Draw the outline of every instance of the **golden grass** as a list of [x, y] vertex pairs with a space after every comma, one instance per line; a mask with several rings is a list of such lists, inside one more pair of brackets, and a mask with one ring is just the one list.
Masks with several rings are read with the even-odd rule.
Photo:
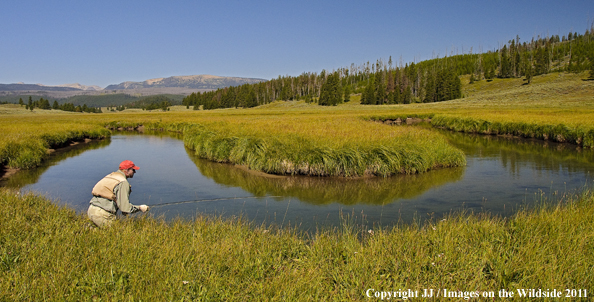
[[300, 234], [290, 230], [250, 225], [238, 218], [227, 219], [199, 216], [193, 221], [176, 221], [169, 223], [147, 217], [122, 219], [107, 229], [95, 229], [86, 218], [76, 215], [73, 210], [58, 207], [49, 200], [31, 194], [21, 195], [11, 190], [0, 190], [0, 300], [20, 301], [61, 300], [83, 301], [104, 300], [190, 301], [254, 301], [277, 300], [302, 301], [368, 301], [367, 293], [405, 289], [422, 292], [426, 288], [456, 291], [493, 291], [496, 296], [500, 289], [516, 292], [523, 288], [562, 290], [565, 298], [565, 289], [580, 289], [590, 291], [594, 285], [593, 268], [594, 236], [594, 195], [587, 191], [579, 195], [563, 196], [553, 207], [542, 204], [531, 210], [521, 210], [514, 218], [502, 219], [497, 217], [456, 214], [420, 227], [416, 225], [387, 228], [363, 229], [345, 217], [342, 227], [319, 231], [313, 235]]
[[[387, 229], [361, 230], [347, 220], [341, 228], [323, 231], [311, 237], [303, 237], [291, 231], [249, 226], [238, 219], [225, 220], [200, 216], [193, 222], [177, 221], [169, 224], [153, 219], [126, 219], [105, 230], [93, 229], [71, 210], [60, 208], [40, 196], [20, 195], [13, 191], [0, 190], [0, 300], [179, 300], [293, 300], [369, 300], [365, 295], [368, 289], [392, 291], [402, 289], [445, 288], [464, 291], [494, 291], [524, 288], [547, 289], [592, 289], [594, 285], [592, 270], [594, 249], [593, 194], [587, 191], [580, 195], [561, 197], [556, 207], [545, 206], [521, 211], [511, 219], [460, 214], [420, 228], [414, 225]], [[104, 125], [113, 121], [125, 125], [146, 124], [161, 125], [174, 129], [197, 123], [217, 129], [234, 129], [231, 133], [267, 137], [302, 136], [314, 142], [334, 146], [389, 142], [404, 137], [413, 143], [428, 138], [442, 139], [423, 128], [390, 126], [364, 121], [362, 117], [385, 115], [436, 115], [494, 122], [527, 122], [555, 126], [561, 121], [570, 127], [592, 127], [594, 83], [581, 81], [582, 75], [553, 74], [534, 78], [533, 84], [522, 86], [518, 79], [497, 80], [464, 86], [466, 98], [442, 103], [381, 106], [363, 106], [353, 102], [334, 107], [320, 107], [299, 102], [277, 103], [260, 108], [205, 111], [127, 112], [96, 114], [78, 114], [51, 112], [28, 112], [10, 105], [2, 105], [0, 123], [0, 154], [15, 152], [21, 155], [32, 150], [47, 148], [49, 144], [84, 136], [105, 134]]]
[[468, 118], [489, 122], [526, 123], [555, 126], [561, 124], [570, 128], [594, 129], [594, 81], [584, 81], [588, 74], [554, 73], [536, 77], [530, 85], [524, 85], [522, 79], [496, 79], [490, 82], [480, 81], [470, 84], [463, 78], [463, 93], [466, 98], [439, 103], [373, 106], [359, 105], [359, 95], [353, 95], [352, 101], [338, 106], [319, 106], [301, 101], [289, 102], [278, 102], [251, 109], [226, 109], [207, 111], [186, 109], [182, 106], [177, 106], [167, 112], [158, 111], [148, 112], [140, 110], [94, 114], [69, 113], [51, 110], [47, 111], [36, 109], [32, 112], [17, 105], [0, 105], [0, 130], [2, 134], [0, 141], [0, 161], [6, 165], [7, 159], [3, 150], [8, 142], [29, 142], [54, 132], [66, 133], [73, 130], [97, 131], [109, 122], [119, 122], [123, 125], [159, 123], [166, 124], [200, 124], [221, 129], [233, 129], [233, 135], [251, 135], [259, 137], [299, 137], [334, 148], [343, 146], [384, 145], [402, 137], [412, 142], [439, 137], [428, 130], [411, 127], [394, 127], [363, 121], [363, 117], [380, 116], [439, 115], [455, 118]]

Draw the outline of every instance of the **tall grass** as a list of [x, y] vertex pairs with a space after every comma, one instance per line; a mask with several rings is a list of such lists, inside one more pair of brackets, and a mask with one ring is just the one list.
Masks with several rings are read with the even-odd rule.
[[453, 214], [443, 220], [425, 224], [363, 230], [346, 216], [342, 227], [318, 231], [315, 235], [299, 234], [292, 230], [250, 225], [240, 218], [225, 219], [199, 216], [193, 221], [178, 220], [170, 223], [147, 217], [134, 217], [119, 220], [111, 228], [95, 229], [86, 219], [39, 196], [19, 194], [9, 190], [0, 190], [0, 300], [36, 301], [41, 300], [230, 300], [235, 301], [258, 300], [366, 300], [367, 289], [392, 291], [402, 289], [422, 290], [428, 288], [468, 291], [497, 291], [503, 288], [511, 291], [521, 288], [593, 289], [594, 284], [593, 269], [594, 237], [594, 195], [589, 191], [561, 198], [552, 208], [544, 203], [533, 209], [525, 209], [509, 219], [466, 213]]
[[48, 149], [62, 147], [73, 141], [79, 141], [85, 139], [96, 139], [110, 137], [110, 131], [98, 125], [76, 123], [71, 119], [66, 122], [54, 123], [44, 123], [40, 122], [48, 119], [42, 118], [37, 120], [23, 120], [13, 123], [8, 122], [0, 123], [0, 130], [3, 134], [0, 140], [0, 165], [4, 165], [10, 168], [32, 168], [38, 166], [47, 154]]
[[[166, 222], [148, 217], [128, 217], [105, 229], [94, 229], [86, 219], [39, 196], [0, 189], [0, 300], [19, 301], [57, 300], [240, 300], [367, 300], [365, 293], [368, 289], [391, 291], [401, 289], [444, 288], [463, 291], [529, 288], [584, 289], [591, 291], [593, 287], [594, 247], [594, 194], [590, 191], [563, 197], [552, 207], [542, 205], [534, 209], [524, 209], [510, 219], [467, 213], [453, 214], [442, 221], [389, 228], [363, 229], [347, 217], [342, 228], [322, 230], [310, 236], [287, 229], [251, 225], [240, 218], [227, 219], [199, 216], [193, 221]], [[0, 119], [0, 163], [15, 167], [36, 166], [51, 145], [61, 145], [74, 138], [109, 135], [104, 126], [115, 120], [114, 126], [129, 127], [140, 125], [184, 132], [188, 145], [212, 160], [235, 162], [273, 173], [299, 173], [306, 170], [312, 175], [387, 175], [396, 171], [411, 173], [450, 162], [457, 151], [430, 130], [410, 127], [394, 127], [364, 121], [360, 117], [427, 115], [472, 119], [458, 122], [468, 129], [480, 129], [489, 122], [487, 129], [512, 129], [508, 126], [494, 127], [493, 123], [524, 123], [537, 126], [517, 126], [523, 133], [537, 127], [565, 125], [570, 131], [549, 132], [553, 137], [561, 133], [565, 139], [576, 136], [572, 129], [583, 129], [582, 144], [588, 145], [586, 138], [594, 125], [593, 82], [584, 82], [572, 75], [549, 75], [535, 78], [532, 85], [522, 86], [520, 80], [496, 80], [476, 86], [464, 85], [467, 98], [443, 103], [384, 106], [360, 106], [352, 102], [333, 108], [314, 108], [304, 103], [285, 103], [258, 109], [152, 113], [58, 114], [45, 115], [17, 108]]]
[[[273, 174], [305, 175], [314, 176], [344, 176], [348, 177], [369, 175], [384, 176], [424, 172], [434, 168], [466, 165], [463, 153], [449, 145], [441, 135], [424, 129], [400, 129], [379, 125], [375, 126], [359, 121], [352, 121], [345, 123], [333, 121], [320, 121], [312, 126], [322, 128], [325, 134], [311, 129], [310, 120], [294, 120], [286, 119], [280, 131], [266, 123], [253, 122], [247, 128], [240, 124], [231, 123], [191, 124], [166, 124], [160, 123], [144, 125], [153, 129], [166, 129], [183, 132], [185, 146], [194, 150], [198, 156], [214, 161], [245, 165], [251, 169]], [[362, 128], [356, 128], [360, 133], [351, 132], [345, 127], [351, 127], [355, 123], [359, 123]]]
[[[163, 129], [179, 131], [191, 124], [199, 124], [212, 130], [208, 145], [204, 145], [204, 155], [219, 161], [244, 162], [255, 168], [278, 173], [321, 175], [359, 175], [363, 174], [389, 175], [399, 169], [406, 174], [436, 166], [440, 162], [447, 166], [460, 164], [453, 152], [445, 151], [448, 155], [422, 149], [436, 149], [422, 142], [427, 139], [440, 143], [438, 136], [421, 131], [369, 123], [363, 120], [380, 120], [401, 117], [441, 117], [443, 123], [454, 129], [484, 133], [501, 133], [577, 143], [584, 146], [592, 146], [592, 130], [594, 126], [594, 81], [582, 81], [586, 74], [554, 74], [535, 77], [531, 85], [523, 85], [522, 79], [496, 79], [491, 82], [479, 81], [469, 85], [464, 79], [463, 91], [465, 98], [446, 102], [423, 104], [368, 106], [358, 105], [355, 97], [350, 103], [325, 108], [300, 102], [283, 102], [251, 109], [231, 109], [208, 111], [195, 111], [155, 112], [131, 111], [97, 114], [71, 114], [40, 110], [29, 111], [16, 105], [0, 105], [0, 109], [11, 106], [6, 113], [0, 110], [0, 162], [11, 167], [34, 167], [43, 157], [43, 145], [50, 148], [54, 140], [59, 144], [64, 138], [40, 137], [45, 133], [52, 135], [74, 131], [97, 131], [107, 125], [111, 128], [126, 128], [141, 125], [153, 125]], [[279, 149], [270, 161], [264, 161], [256, 155], [270, 155], [273, 147]], [[306, 158], [305, 162], [295, 160], [295, 156]], [[407, 155], [407, 162], [396, 158]], [[288, 150], [303, 148], [303, 152]], [[394, 154], [386, 154], [386, 147]], [[76, 137], [76, 132], [65, 135]], [[346, 170], [343, 165], [355, 167]], [[244, 156], [253, 151], [253, 156]], [[206, 139], [205, 133], [199, 139]], [[232, 155], [232, 161], [226, 157]]]
[[591, 148], [594, 148], [594, 128], [586, 127], [569, 127], [563, 123], [555, 124], [530, 123], [524, 122], [508, 122], [504, 120], [499, 121], [495, 120], [490, 121], [481, 119], [449, 116], [441, 115], [435, 115], [431, 122], [433, 126], [455, 131], [462, 132], [488, 134], [510, 135], [528, 138], [535, 138], [560, 142], [565, 142]]

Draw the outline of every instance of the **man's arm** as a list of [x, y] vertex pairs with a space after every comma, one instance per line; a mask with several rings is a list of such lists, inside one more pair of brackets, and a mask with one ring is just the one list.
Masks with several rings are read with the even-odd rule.
[[118, 207], [122, 212], [125, 215], [134, 213], [140, 210], [139, 207], [132, 205], [129, 200], [130, 190], [130, 185], [126, 182], [122, 182], [118, 184], [114, 190], [117, 198], [116, 202]]

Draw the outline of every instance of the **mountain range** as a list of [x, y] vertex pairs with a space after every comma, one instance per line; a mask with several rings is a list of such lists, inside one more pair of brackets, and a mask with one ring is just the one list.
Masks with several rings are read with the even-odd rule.
[[143, 88], [153, 88], [174, 87], [198, 89], [215, 89], [232, 86], [239, 86], [245, 84], [252, 84], [261, 82], [266, 80], [255, 78], [227, 77], [208, 75], [194, 75], [190, 76], [174, 76], [166, 78], [159, 78], [151, 79], [141, 82], [125, 82], [115, 85], [109, 85], [104, 90], [136, 89]]
[[23, 83], [5, 84], [0, 84], [0, 92], [3, 92], [12, 94], [20, 92], [68, 92], [75, 95], [77, 91], [86, 94], [92, 92], [102, 91], [107, 90], [124, 92], [129, 91], [141, 92], [142, 90], [153, 91], [157, 91], [165, 89], [169, 92], [173, 92], [177, 89], [182, 93], [186, 93], [192, 89], [203, 90], [209, 90], [246, 84], [258, 83], [267, 80], [255, 78], [227, 77], [208, 75], [192, 75], [190, 76], [175, 76], [164, 78], [159, 78], [151, 79], [141, 82], [136, 82], [128, 81], [117, 84], [110, 85], [104, 88], [94, 85], [90, 86], [82, 85], [77, 83], [54, 86], [48, 86], [41, 84], [27, 84]]

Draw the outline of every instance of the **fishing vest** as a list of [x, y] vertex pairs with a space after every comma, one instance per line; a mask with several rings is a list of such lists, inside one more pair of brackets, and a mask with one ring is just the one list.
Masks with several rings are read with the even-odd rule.
[[122, 182], [126, 181], [126, 177], [118, 172], [113, 172], [102, 179], [93, 187], [92, 191], [92, 195], [102, 197], [110, 200], [115, 202], [117, 198], [113, 191], [115, 187]]

